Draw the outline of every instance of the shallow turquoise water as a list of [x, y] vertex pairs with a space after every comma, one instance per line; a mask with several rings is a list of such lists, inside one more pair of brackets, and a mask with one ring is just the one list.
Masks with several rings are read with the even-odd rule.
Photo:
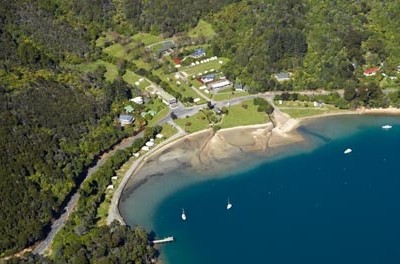
[[[216, 263], [308, 263], [400, 263], [400, 118], [390, 117], [362, 117], [349, 116], [330, 118], [311, 123], [299, 129], [312, 144], [306, 148], [295, 146], [296, 155], [274, 160], [267, 159], [240, 173], [226, 177], [202, 181], [196, 176], [191, 177], [177, 173], [171, 176], [155, 178], [139, 188], [121, 204], [121, 211], [129, 224], [140, 224], [155, 231], [159, 237], [174, 235], [176, 242], [162, 246], [162, 256], [167, 263], [179, 264]], [[183, 222], [180, 217], [182, 206], [187, 213], [187, 221]], [[234, 206], [230, 211], [225, 210], [228, 196]], [[387, 131], [380, 127], [385, 124], [392, 124], [393, 128]], [[349, 147], [354, 151], [344, 156], [343, 151]]]

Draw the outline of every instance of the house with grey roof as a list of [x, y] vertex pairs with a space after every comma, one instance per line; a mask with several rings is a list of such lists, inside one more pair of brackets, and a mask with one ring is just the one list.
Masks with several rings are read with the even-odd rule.
[[278, 73], [274, 75], [275, 79], [279, 82], [282, 82], [290, 80], [290, 74], [287, 72], [281, 72], [279, 73]]
[[122, 115], [122, 113], [119, 117], [119, 121], [122, 127], [123, 126], [128, 125], [132, 123], [133, 121], [134, 123], [135, 118], [133, 116], [129, 115]]

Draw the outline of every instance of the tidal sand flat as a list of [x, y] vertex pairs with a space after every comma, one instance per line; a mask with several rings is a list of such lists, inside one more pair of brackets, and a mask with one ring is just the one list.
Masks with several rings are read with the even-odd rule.
[[[140, 172], [154, 175], [136, 189], [133, 185], [126, 190], [120, 209], [126, 222], [132, 225], [138, 224], [152, 229], [160, 237], [174, 235], [176, 242], [162, 246], [162, 258], [167, 263], [253, 263], [262, 261], [266, 263], [400, 263], [400, 228], [397, 223], [400, 219], [400, 177], [398, 170], [400, 139], [400, 118], [376, 116], [340, 116], [305, 122], [298, 130], [303, 140], [293, 145], [277, 148], [273, 152], [267, 148], [250, 151], [250, 146], [256, 147], [255, 141], [247, 140], [246, 144], [238, 146], [233, 144], [232, 148], [239, 148], [241, 151], [207, 151], [202, 160], [197, 159], [197, 166], [188, 151], [182, 156], [178, 147], [170, 151], [176, 151], [176, 155], [154, 157], [151, 163]], [[206, 148], [211, 135], [203, 135], [204, 142], [192, 141], [199, 149], [194, 148], [188, 141], [182, 143], [195, 152]], [[172, 164], [168, 170], [156, 171], [154, 167], [169, 160]], [[183, 207], [188, 219], [183, 223], [180, 215]], [[343, 150], [349, 147], [354, 151], [348, 155], [343, 155]], [[382, 130], [381, 125], [392, 124], [391, 130]], [[230, 210], [226, 210], [228, 196], [233, 206]], [[264, 133], [272, 133], [270, 128]], [[238, 135], [232, 134], [230, 140]]]

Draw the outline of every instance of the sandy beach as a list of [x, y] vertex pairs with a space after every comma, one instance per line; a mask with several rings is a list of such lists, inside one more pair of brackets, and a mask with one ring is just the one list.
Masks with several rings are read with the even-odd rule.
[[187, 135], [179, 135], [164, 144], [151, 152], [135, 161], [125, 175], [123, 180], [113, 196], [108, 218], [106, 222], [111, 223], [114, 219], [124, 223], [123, 219], [119, 212], [118, 205], [125, 188], [135, 189], [143, 183], [150, 177], [157, 175], [162, 175], [168, 172], [181, 168], [189, 168], [196, 171], [200, 171], [205, 173], [225, 170], [244, 158], [246, 153], [268, 153], [272, 154], [281, 147], [304, 141], [303, 137], [296, 130], [304, 121], [338, 115], [382, 114], [389, 115], [396, 115], [400, 114], [400, 109], [392, 108], [386, 109], [360, 109], [353, 111], [343, 111], [296, 119], [291, 118], [287, 115], [279, 111], [274, 111], [273, 122], [263, 124], [225, 129], [220, 130], [214, 133], [212, 129], [208, 129], [195, 133]]

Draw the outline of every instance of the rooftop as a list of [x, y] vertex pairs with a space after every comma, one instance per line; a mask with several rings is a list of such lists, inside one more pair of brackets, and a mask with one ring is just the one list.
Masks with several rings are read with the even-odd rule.
[[134, 117], [130, 115], [120, 115], [119, 118], [120, 121], [124, 121], [131, 122], [134, 120]]
[[174, 99], [176, 98], [163, 90], [159, 89], [160, 90], [156, 93], [164, 100], [169, 101]]
[[128, 105], [124, 107], [125, 111], [128, 113], [130, 113], [134, 111], [134, 108], [130, 105]]
[[367, 69], [364, 71], [364, 75], [365, 73], [366, 75], [376, 73], [379, 69], [379, 67], [374, 67], [372, 68]]
[[290, 74], [287, 72], [282, 72], [275, 74], [275, 78], [279, 81], [288, 80], [290, 79]]
[[195, 51], [190, 55], [193, 56], [202, 56], [206, 54], [204, 50], [201, 48], [196, 48]]

